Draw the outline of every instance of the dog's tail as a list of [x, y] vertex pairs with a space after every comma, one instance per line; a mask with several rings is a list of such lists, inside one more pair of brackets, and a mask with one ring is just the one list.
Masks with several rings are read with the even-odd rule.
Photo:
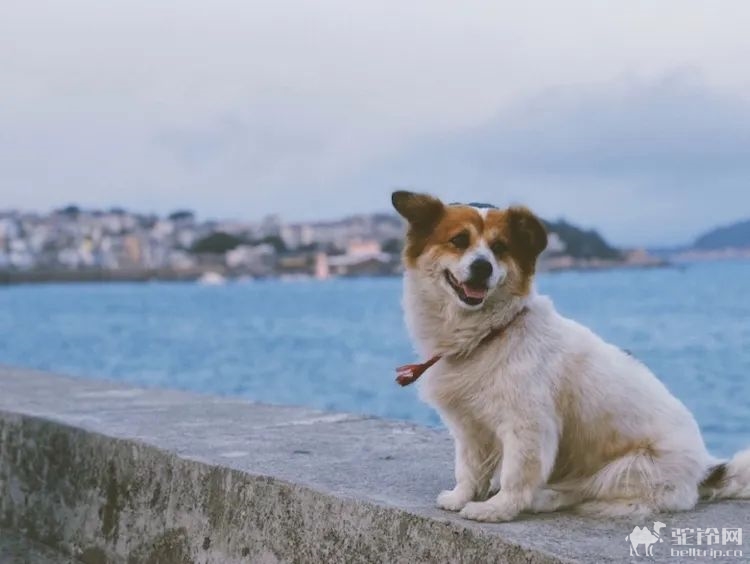
[[702, 498], [709, 499], [750, 499], [750, 448], [737, 454], [731, 460], [713, 465], [708, 469], [707, 474], [700, 485], [700, 493]]

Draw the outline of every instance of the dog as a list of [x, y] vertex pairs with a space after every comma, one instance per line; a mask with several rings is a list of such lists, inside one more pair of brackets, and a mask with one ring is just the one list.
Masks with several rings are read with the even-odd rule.
[[709, 455], [694, 417], [641, 362], [583, 326], [558, 314], [549, 298], [536, 293], [533, 282], [538, 258], [548, 245], [544, 224], [526, 207], [499, 209], [474, 205], [446, 204], [430, 195], [397, 190], [392, 196], [393, 207], [409, 222], [404, 251], [404, 310], [406, 324], [417, 351], [431, 361], [402, 368], [399, 381], [406, 385], [427, 371], [420, 388], [420, 397], [437, 410], [455, 441], [455, 488], [438, 494], [437, 506], [472, 520], [491, 522], [511, 521], [523, 513], [539, 513], [574, 508], [586, 514], [610, 517], [639, 516], [692, 509], [700, 498], [750, 498], [750, 449], [725, 462]]

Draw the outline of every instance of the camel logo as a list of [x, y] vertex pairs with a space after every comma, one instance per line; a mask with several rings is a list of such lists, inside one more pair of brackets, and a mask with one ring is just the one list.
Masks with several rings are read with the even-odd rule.
[[647, 527], [640, 527], [636, 526], [630, 534], [625, 538], [630, 544], [630, 556], [641, 556], [638, 551], [638, 547], [643, 545], [645, 549], [645, 556], [653, 557], [653, 545], [663, 542], [661, 530], [667, 526], [661, 522], [655, 522], [652, 531]]

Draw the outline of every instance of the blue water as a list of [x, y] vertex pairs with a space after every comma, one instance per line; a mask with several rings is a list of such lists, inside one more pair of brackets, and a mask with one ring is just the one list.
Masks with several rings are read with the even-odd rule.
[[[371, 414], [439, 426], [438, 416], [418, 401], [414, 388], [401, 389], [393, 381], [393, 366], [415, 359], [402, 324], [399, 279], [369, 279], [320, 282], [290, 282], [268, 281], [210, 287], [187, 284], [85, 284], [0, 287], [0, 363], [30, 367], [86, 377], [107, 377], [139, 385], [177, 388], [236, 396], [261, 401]], [[694, 412], [714, 453], [725, 456], [750, 444], [750, 262], [689, 265], [686, 269], [643, 270], [543, 275], [538, 280], [539, 290], [552, 296], [561, 312], [578, 320], [645, 361], [680, 399]]]

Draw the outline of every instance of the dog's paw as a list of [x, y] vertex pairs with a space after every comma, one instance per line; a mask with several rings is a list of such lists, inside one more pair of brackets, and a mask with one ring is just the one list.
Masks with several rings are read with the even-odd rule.
[[543, 513], [554, 512], [574, 505], [580, 501], [582, 496], [577, 492], [562, 492], [549, 489], [541, 489], [534, 493], [531, 505], [527, 510], [532, 513]]
[[469, 520], [485, 522], [503, 522], [510, 521], [517, 517], [519, 512], [516, 508], [506, 504], [495, 501], [488, 501], [484, 502], [473, 502], [466, 504], [459, 514]]
[[457, 512], [462, 509], [471, 501], [472, 497], [469, 493], [457, 488], [453, 490], [447, 490], [440, 493], [437, 498], [437, 506], [444, 510]]

